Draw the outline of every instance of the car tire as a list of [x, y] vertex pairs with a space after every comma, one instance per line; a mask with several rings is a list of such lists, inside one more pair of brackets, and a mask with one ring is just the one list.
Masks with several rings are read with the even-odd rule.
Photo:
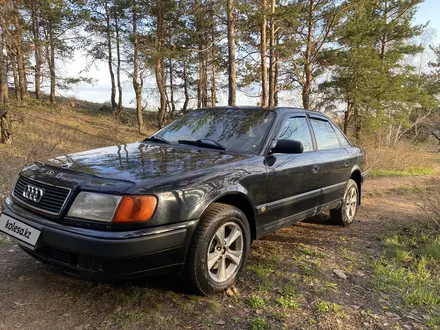
[[341, 205], [339, 208], [330, 210], [330, 215], [332, 223], [343, 226], [347, 226], [353, 222], [355, 218], [357, 211], [359, 203], [359, 188], [357, 184], [353, 179], [349, 179], [343, 196]]
[[[224, 290], [233, 286], [247, 258], [251, 242], [251, 237], [249, 223], [243, 212], [239, 209], [230, 205], [219, 203], [212, 203], [203, 214], [193, 236], [188, 252], [182, 278], [186, 289], [192, 293], [196, 293], [204, 295], [210, 295]], [[223, 237], [223, 242], [219, 241]]]

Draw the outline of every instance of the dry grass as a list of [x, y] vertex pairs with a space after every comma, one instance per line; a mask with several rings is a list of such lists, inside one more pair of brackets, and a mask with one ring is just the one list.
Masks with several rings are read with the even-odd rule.
[[52, 107], [39, 103], [33, 100], [29, 100], [25, 103], [13, 103], [10, 108], [13, 115], [13, 129], [14, 145], [0, 145], [0, 201], [9, 189], [16, 174], [24, 164], [40, 159], [106, 146], [137, 141], [154, 130], [147, 128], [143, 134], [139, 134], [135, 125], [124, 125], [119, 123], [110, 115], [106, 113], [100, 113], [94, 108], [88, 109], [84, 107], [78, 108], [73, 108], [67, 103], [62, 103]]
[[428, 226], [440, 232], [440, 176], [438, 175], [431, 179], [429, 187], [425, 189], [421, 192], [421, 198], [417, 199], [418, 200], [417, 204], [421, 209], [423, 213], [422, 214]]
[[415, 145], [405, 141], [401, 141], [395, 146], [384, 146], [378, 147], [367, 144], [364, 146], [366, 150], [368, 158], [368, 169], [370, 172], [371, 176], [400, 176], [423, 175], [430, 175], [435, 173], [435, 157], [431, 154], [427, 152], [423, 146]]

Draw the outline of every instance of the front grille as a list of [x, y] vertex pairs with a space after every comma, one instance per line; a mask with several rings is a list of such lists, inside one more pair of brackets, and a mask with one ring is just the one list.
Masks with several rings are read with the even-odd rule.
[[[70, 189], [66, 188], [58, 187], [47, 184], [24, 177], [20, 176], [17, 182], [13, 192], [13, 196], [17, 199], [22, 202], [29, 207], [37, 209], [50, 214], [59, 215], [70, 193]], [[23, 191], [27, 185], [31, 185], [39, 188], [45, 190], [42, 198], [39, 202], [35, 202], [23, 197]]]

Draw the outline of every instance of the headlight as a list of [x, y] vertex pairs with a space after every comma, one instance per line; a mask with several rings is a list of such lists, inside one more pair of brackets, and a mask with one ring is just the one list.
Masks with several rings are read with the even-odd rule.
[[121, 223], [140, 222], [146, 221], [151, 218], [155, 211], [157, 203], [157, 198], [154, 196], [117, 196], [98, 193], [82, 192], [77, 196], [68, 213], [68, 216], [72, 217], [105, 222]]
[[111, 222], [114, 214], [118, 206], [122, 196], [116, 196], [104, 194], [97, 193], [81, 192], [76, 198], [68, 213], [68, 216], [73, 217], [99, 221]]

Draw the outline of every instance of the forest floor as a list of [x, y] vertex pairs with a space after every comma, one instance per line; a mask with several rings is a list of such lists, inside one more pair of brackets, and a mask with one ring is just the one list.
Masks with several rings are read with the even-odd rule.
[[[420, 208], [424, 193], [436, 182], [434, 176], [381, 177], [367, 180], [363, 191], [364, 197], [355, 223], [345, 228], [329, 225], [325, 215], [280, 230], [253, 243], [247, 264], [237, 283], [237, 290], [233, 295], [221, 294], [211, 297], [187, 295], [174, 279], [151, 279], [115, 284], [92, 282], [70, 276], [36, 261], [21, 250], [13, 240], [0, 234], [0, 329], [256, 329], [419, 329], [438, 328], [440, 324], [440, 267], [440, 236], [426, 227]], [[63, 115], [47, 110], [37, 110], [31, 115], [23, 112], [24, 121], [16, 123], [17, 135], [15, 146], [0, 146], [0, 199], [5, 196], [18, 169], [27, 161], [40, 157], [88, 149], [122, 141], [134, 141], [142, 137], [130, 126], [118, 126], [113, 120], [97, 115], [92, 116], [66, 109]], [[344, 279], [335, 274], [336, 269], [348, 277]]]

